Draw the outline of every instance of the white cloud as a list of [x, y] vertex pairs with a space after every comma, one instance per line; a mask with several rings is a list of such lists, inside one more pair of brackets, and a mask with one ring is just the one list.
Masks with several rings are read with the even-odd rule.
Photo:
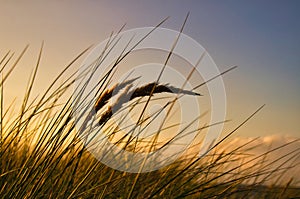
[[[286, 184], [292, 177], [292, 185], [300, 186], [300, 139], [295, 138], [287, 136], [279, 135], [271, 135], [258, 138], [246, 138], [238, 137], [228, 141], [224, 142], [222, 146], [222, 150], [229, 152], [235, 149], [239, 146], [245, 146], [239, 151], [244, 152], [241, 159], [242, 161], [238, 163], [250, 161], [249, 163], [242, 166], [242, 169], [247, 170], [252, 170], [257, 172], [269, 171], [274, 171], [274, 173], [268, 177], [267, 183]], [[268, 172], [262, 176], [258, 179], [262, 179], [268, 176]], [[288, 167], [292, 168], [284, 169]]]

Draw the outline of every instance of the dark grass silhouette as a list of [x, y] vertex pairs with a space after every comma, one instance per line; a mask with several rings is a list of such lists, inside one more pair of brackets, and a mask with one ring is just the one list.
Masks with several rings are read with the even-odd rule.
[[[66, 72], [74, 69], [77, 60], [87, 52], [89, 48], [83, 51], [71, 61], [44, 91], [40, 93], [39, 97], [32, 97], [32, 92], [42, 56], [43, 46], [41, 46], [36, 66], [28, 84], [18, 115], [11, 115], [14, 101], [4, 110], [4, 84], [26, 51], [28, 47], [12, 62], [14, 54], [10, 52], [6, 53], [0, 61], [2, 79], [1, 84], [1, 105], [0, 180], [0, 198], [239, 198], [243, 197], [252, 198], [290, 198], [298, 196], [300, 190], [292, 187], [292, 180], [280, 187], [275, 184], [266, 186], [265, 183], [271, 178], [280, 176], [282, 171], [288, 170], [292, 165], [293, 158], [299, 155], [299, 151], [294, 151], [284, 155], [289, 160], [278, 168], [272, 169], [277, 160], [273, 160], [267, 163], [263, 161], [259, 164], [255, 164], [259, 160], [264, 160], [273, 150], [243, 161], [247, 150], [247, 146], [251, 141], [241, 146], [237, 146], [229, 152], [222, 151], [222, 145], [226, 139], [238, 130], [262, 108], [261, 107], [247, 118], [241, 124], [212, 146], [206, 156], [199, 156], [193, 150], [170, 165], [159, 170], [146, 173], [129, 173], [111, 169], [97, 160], [86, 148], [84, 137], [86, 132], [77, 132], [81, 129], [85, 129], [88, 125], [92, 115], [83, 116], [87, 122], [82, 124], [82, 128], [76, 128], [73, 103], [83, 97], [79, 94], [73, 97], [66, 94], [79, 79], [76, 72], [66, 76]], [[197, 95], [191, 91], [187, 91], [167, 85], [161, 85], [155, 82], [132, 90], [126, 90], [126, 85], [130, 85], [135, 80], [128, 80], [109, 89], [106, 85], [114, 69], [134, 48], [122, 53], [109, 72], [98, 82], [99, 96], [93, 103], [97, 112], [106, 106], [109, 100], [114, 94], [113, 90], [122, 91], [121, 95], [129, 95], [129, 100], [146, 97], [149, 102], [153, 94], [164, 92], [181, 93]], [[105, 59], [105, 51], [96, 64], [88, 68], [91, 72], [101, 65], [101, 60]], [[116, 47], [117, 36], [112, 36], [106, 48]], [[243, 168], [244, 166], [252, 163], [257, 166]], [[105, 121], [102, 125], [96, 124], [95, 128], [103, 128]], [[132, 145], [133, 139], [127, 139], [128, 145]], [[112, 118], [114, 114], [108, 116], [102, 115], [101, 117]], [[147, 145], [154, 146], [156, 142], [151, 142]], [[231, 70], [230, 68], [219, 75], [222, 75]], [[122, 107], [125, 103], [120, 102], [118, 106]], [[279, 150], [285, 146], [274, 149]], [[106, 134], [112, 135], [113, 131]], [[156, 162], [160, 164], [161, 159]], [[205, 82], [198, 85], [205, 85]], [[286, 146], [294, 143], [290, 142]], [[211, 81], [216, 77], [212, 77]]]
[[114, 91], [119, 90], [125, 87], [125, 86], [128, 88], [123, 91], [123, 92], [116, 102], [111, 106], [109, 106], [105, 112], [101, 114], [99, 121], [99, 125], [103, 125], [104, 124], [111, 118], [113, 114], [113, 110], [118, 111], [124, 104], [133, 100], [136, 98], [148, 96], [153, 96], [154, 94], [163, 93], [170, 93], [190, 95], [196, 96], [200, 96], [200, 94], [198, 93], [187, 90], [183, 90], [175, 87], [173, 86], [165, 85], [161, 85], [157, 83], [150, 83], [146, 85], [136, 88], [130, 91], [127, 89], [132, 87], [133, 85], [131, 84], [135, 79], [132, 80], [129, 80], [122, 83], [116, 85], [112, 88], [105, 91], [101, 95], [98, 99], [95, 105], [95, 112], [98, 112], [103, 106], [107, 104], [109, 100], [113, 95]]

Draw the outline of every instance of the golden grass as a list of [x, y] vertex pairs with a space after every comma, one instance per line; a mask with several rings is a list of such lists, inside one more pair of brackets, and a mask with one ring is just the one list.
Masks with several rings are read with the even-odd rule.
[[[292, 188], [292, 180], [280, 187], [273, 185], [266, 186], [265, 182], [289, 168], [285, 165], [272, 170], [272, 165], [278, 160], [273, 160], [265, 166], [242, 169], [244, 165], [255, 162], [266, 156], [273, 151], [251, 158], [244, 162], [245, 149], [250, 142], [241, 146], [237, 146], [229, 152], [223, 152], [219, 149], [226, 139], [241, 127], [259, 111], [262, 107], [246, 118], [244, 122], [211, 147], [206, 156], [198, 156], [198, 153], [189, 153], [179, 159], [175, 162], [159, 170], [146, 173], [131, 173], [115, 170], [105, 165], [95, 158], [87, 149], [84, 137], [88, 132], [89, 123], [93, 114], [82, 115], [86, 121], [78, 128], [74, 114], [74, 103], [81, 98], [80, 94], [67, 98], [61, 103], [67, 92], [78, 79], [75, 73], [65, 77], [66, 73], [87, 50], [80, 53], [62, 71], [53, 82], [38, 98], [30, 99], [42, 53], [43, 46], [40, 51], [34, 74], [30, 80], [18, 115], [10, 117], [11, 105], [7, 110], [3, 110], [3, 88], [5, 82], [22, 57], [28, 47], [27, 46], [10, 68], [6, 74], [4, 68], [8, 67], [14, 54], [7, 52], [0, 61], [2, 79], [1, 84], [1, 109], [0, 191], [1, 198], [238, 198], [242, 197], [265, 198], [289, 198], [299, 196], [299, 189]], [[109, 89], [105, 86], [114, 69], [126, 55], [130, 53], [132, 49], [120, 56], [110, 71], [99, 81], [98, 98], [93, 102], [96, 113], [104, 108], [112, 97], [115, 91], [121, 91], [121, 97], [129, 97], [129, 101], [139, 97], [148, 96], [149, 102], [152, 94], [166, 92], [197, 95], [197, 93], [187, 91], [167, 85], [161, 85], [157, 83], [151, 83], [130, 91], [132, 80], [128, 80], [118, 84]], [[107, 120], [114, 116], [110, 109], [122, 107], [126, 102], [119, 98], [116, 107], [109, 107], [100, 117], [100, 122], [91, 128], [101, 129]], [[294, 151], [284, 156], [289, 158], [288, 162], [299, 155], [299, 151]], [[128, 139], [127, 145], [136, 147], [136, 142], [132, 139]], [[101, 54], [97, 67], [99, 67], [105, 56]], [[149, 143], [151, 151], [156, 144], [155, 140]], [[67, 79], [61, 84], [55, 84], [62, 78]], [[162, 164], [161, 160], [157, 159], [153, 164]], [[220, 74], [222, 75], [232, 69], [230, 69]], [[95, 70], [94, 65], [89, 70]], [[227, 165], [237, 165], [231, 168]], [[108, 136], [114, 136], [108, 132]], [[202, 82], [199, 86], [206, 84]], [[113, 37], [110, 42], [114, 41]]]

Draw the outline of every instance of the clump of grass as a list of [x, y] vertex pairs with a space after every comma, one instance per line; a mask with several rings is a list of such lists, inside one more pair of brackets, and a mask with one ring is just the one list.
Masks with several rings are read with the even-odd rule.
[[[288, 162], [300, 154], [298, 150], [265, 164], [264, 158], [274, 151], [273, 149], [259, 156], [252, 157], [244, 161], [247, 154], [247, 147], [252, 141], [241, 146], [237, 146], [229, 152], [222, 151], [222, 145], [228, 137], [235, 132], [257, 113], [257, 111], [248, 118], [239, 126], [210, 148], [209, 152], [204, 156], [200, 156], [192, 151], [168, 166], [156, 171], [145, 173], [131, 173], [115, 170], [101, 163], [87, 149], [84, 137], [88, 132], [90, 123], [96, 113], [105, 107], [116, 91], [124, 89], [120, 95], [129, 96], [129, 101], [139, 97], [148, 97], [147, 102], [151, 101], [151, 96], [156, 93], [167, 92], [173, 92], [197, 95], [197, 93], [154, 82], [130, 91], [128, 87], [135, 79], [125, 81], [114, 86], [110, 89], [106, 86], [114, 68], [130, 53], [132, 49], [120, 56], [109, 72], [99, 81], [97, 97], [93, 103], [95, 111], [83, 116], [85, 121], [79, 129], [74, 116], [74, 102], [85, 97], [80, 94], [68, 97], [67, 92], [71, 89], [75, 82], [80, 80], [76, 73], [66, 76], [66, 71], [71, 70], [76, 62], [88, 49], [84, 50], [69, 63], [46, 90], [37, 97], [30, 98], [42, 56], [43, 47], [42, 45], [38, 58], [37, 63], [28, 85], [19, 113], [15, 116], [10, 116], [12, 104], [4, 111], [3, 98], [4, 84], [9, 77], [28, 47], [27, 46], [5, 74], [5, 70], [12, 61], [14, 54], [9, 52], [4, 55], [0, 62], [2, 78], [1, 85], [1, 115], [0, 188], [0, 198], [184, 198], [226, 198], [255, 197], [261, 198], [294, 197], [299, 196], [296, 189], [290, 187], [292, 180], [281, 188], [264, 185], [269, 178], [276, 176], [286, 169], [284, 164], [273, 170], [272, 165], [282, 158], [288, 158]], [[110, 111], [113, 107], [108, 108], [108, 112], [100, 113], [100, 120], [91, 128], [104, 128], [108, 120], [115, 115]], [[89, 71], [97, 70], [105, 56], [104, 51], [96, 64], [90, 66]], [[146, 145], [148, 151], [152, 151], [158, 140], [154, 139]], [[126, 145], [139, 145], [132, 139], [125, 139]], [[116, 37], [112, 37], [108, 46], [115, 47]], [[262, 162], [255, 167], [243, 167], [246, 165], [258, 162]], [[106, 132], [108, 136], [114, 136], [116, 129]], [[56, 84], [63, 76], [65, 80], [60, 84]], [[117, 107], [125, 105], [121, 99]], [[171, 105], [176, 102], [173, 100], [164, 107]], [[210, 125], [195, 130], [200, 131]], [[129, 104], [129, 109], [136, 104]], [[160, 164], [161, 159], [153, 164]], [[124, 137], [119, 140], [124, 142]]]

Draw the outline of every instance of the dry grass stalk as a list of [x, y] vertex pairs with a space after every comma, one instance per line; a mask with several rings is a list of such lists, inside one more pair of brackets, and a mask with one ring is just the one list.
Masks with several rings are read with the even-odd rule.
[[127, 87], [118, 99], [113, 105], [108, 107], [106, 111], [100, 116], [99, 125], [102, 125], [106, 123], [113, 115], [113, 111], [118, 111], [122, 106], [124, 104], [127, 102], [134, 100], [135, 98], [149, 96], [152, 94], [165, 93], [184, 94], [188, 95], [201, 96], [201, 94], [187, 90], [180, 89], [173, 86], [169, 86], [168, 84], [162, 85], [159, 84], [155, 82], [146, 84], [146, 85], [137, 88], [133, 90], [129, 90], [133, 86], [132, 82], [136, 80], [137, 78], [133, 79], [132, 79], [120, 84], [116, 84], [113, 88], [107, 90], [100, 96], [95, 105], [95, 112], [99, 111], [102, 107], [108, 103], [109, 99], [113, 96], [114, 90], [117, 90], [116, 94], [121, 88]]
[[95, 108], [95, 112], [97, 112], [104, 106], [108, 103], [109, 99], [110, 99], [115, 95], [122, 89], [129, 85], [137, 79], [139, 78], [140, 77], [136, 78], [124, 81], [124, 82], [116, 84], [111, 88], [109, 89], [104, 91], [100, 96], [96, 102], [94, 108]]

